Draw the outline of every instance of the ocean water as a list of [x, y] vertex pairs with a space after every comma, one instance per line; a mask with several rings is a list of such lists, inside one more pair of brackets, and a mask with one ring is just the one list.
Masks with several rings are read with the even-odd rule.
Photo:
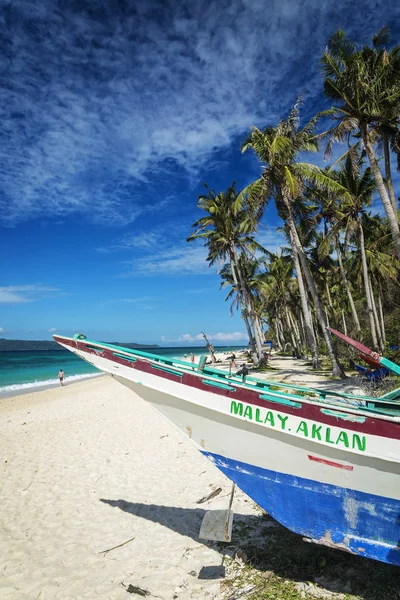
[[[0, 396], [6, 396], [32, 390], [36, 388], [59, 385], [58, 376], [59, 369], [63, 369], [65, 376], [65, 384], [78, 380], [102, 374], [99, 370], [67, 350], [55, 351], [26, 351], [0, 352]], [[147, 350], [160, 355], [183, 359], [185, 352], [189, 358], [192, 351], [195, 355], [207, 354], [207, 348], [191, 347], [175, 348], [156, 348]], [[242, 348], [241, 346], [215, 348], [216, 352], [233, 351]]]

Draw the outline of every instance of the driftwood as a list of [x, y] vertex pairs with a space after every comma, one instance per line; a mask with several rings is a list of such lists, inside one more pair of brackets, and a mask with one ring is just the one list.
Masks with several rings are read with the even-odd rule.
[[206, 344], [211, 356], [212, 363], [215, 363], [216, 361], [216, 360], [213, 347], [210, 343], [205, 333], [203, 332], [201, 332], [201, 333], [204, 338], [206, 342]]
[[98, 554], [102, 554], [103, 553], [105, 555], [109, 552], [116, 549], [121, 547], [129, 543], [135, 539], [135, 537], [132, 538], [116, 546], [106, 550], [99, 552], [98, 553]]
[[200, 504], [205, 502], [215, 497], [221, 493], [222, 489], [222, 488], [219, 487], [208, 495], [202, 498], [195, 503]]
[[134, 585], [129, 584], [126, 590], [129, 593], [134, 593], [140, 596], [145, 597], [149, 596], [152, 594], [147, 590], [143, 589], [137, 586], [132, 586]]

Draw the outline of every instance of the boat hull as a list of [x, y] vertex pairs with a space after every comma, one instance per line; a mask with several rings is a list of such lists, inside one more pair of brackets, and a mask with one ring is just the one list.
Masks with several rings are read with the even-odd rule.
[[[333, 448], [316, 448], [312, 442], [298, 438], [288, 441], [282, 433], [269, 430], [257, 431], [257, 425], [249, 423], [239, 429], [233, 418], [187, 402], [185, 400], [115, 375], [117, 380], [134, 391], [177, 427], [221, 471], [269, 514], [284, 526], [314, 542], [380, 561], [400, 566], [400, 549], [398, 545], [400, 538], [400, 470], [398, 464], [356, 455], [350, 463], [344, 451]], [[372, 493], [379, 488], [384, 495]]]
[[110, 359], [99, 350], [83, 351], [77, 344], [73, 351], [133, 390], [173, 424], [210, 460], [268, 513], [289, 529], [315, 542], [381, 561], [400, 566], [400, 500], [399, 423], [394, 419], [364, 416], [362, 412], [341, 412], [319, 407], [311, 416], [320, 414], [321, 422], [296, 415], [305, 408], [290, 401], [274, 410], [231, 399], [233, 387], [217, 388], [215, 383], [196, 377], [208, 386], [185, 385], [173, 369], [136, 362], [128, 366], [126, 362]]

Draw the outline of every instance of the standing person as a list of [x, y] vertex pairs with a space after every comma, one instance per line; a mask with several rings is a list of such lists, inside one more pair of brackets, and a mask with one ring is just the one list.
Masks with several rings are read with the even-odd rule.
[[64, 376], [64, 372], [61, 368], [58, 374], [59, 379], [60, 381], [60, 385], [62, 386], [64, 385], [63, 382], [65, 375]]
[[238, 375], [242, 375], [242, 382], [245, 383], [246, 381], [246, 376], [248, 375], [249, 371], [246, 365], [243, 362], [241, 369], [235, 374]]
[[195, 361], [195, 357], [193, 352], [191, 352], [191, 361], [193, 365]]

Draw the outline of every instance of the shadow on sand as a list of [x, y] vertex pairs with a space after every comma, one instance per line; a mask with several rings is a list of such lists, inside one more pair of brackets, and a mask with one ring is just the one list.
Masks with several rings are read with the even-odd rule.
[[304, 542], [300, 535], [292, 533], [266, 514], [258, 516], [252, 515], [235, 514], [232, 540], [230, 544], [210, 542], [199, 539], [200, 525], [207, 510], [198, 508], [187, 508], [130, 502], [123, 500], [101, 499], [102, 502], [136, 516], [161, 525], [201, 543], [220, 551], [222, 562], [224, 556], [234, 557], [239, 549], [247, 555], [247, 560], [259, 570], [272, 571], [281, 578], [295, 582], [315, 582], [324, 589], [336, 593], [353, 594], [365, 600], [400, 600], [400, 568], [373, 561], [341, 551]]

